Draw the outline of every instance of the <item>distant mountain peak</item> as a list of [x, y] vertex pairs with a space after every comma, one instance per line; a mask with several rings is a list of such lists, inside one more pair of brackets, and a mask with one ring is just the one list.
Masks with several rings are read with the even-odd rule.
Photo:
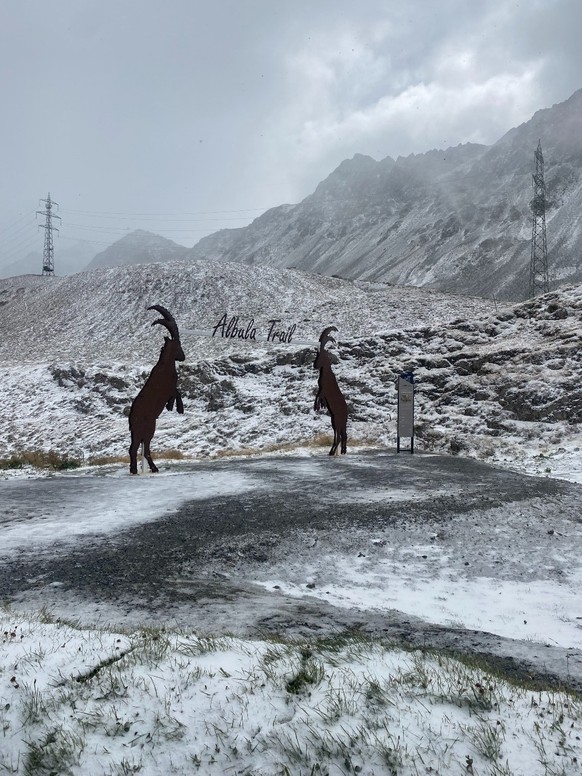
[[105, 250], [97, 254], [86, 268], [88, 270], [99, 268], [176, 260], [184, 257], [188, 249], [163, 236], [141, 229], [137, 229], [123, 236]]
[[131, 231], [124, 235], [111, 246], [124, 242], [132, 242], [137, 243], [141, 242], [164, 243], [171, 245], [178, 245], [175, 242], [158, 234], [142, 229], [138, 229]]

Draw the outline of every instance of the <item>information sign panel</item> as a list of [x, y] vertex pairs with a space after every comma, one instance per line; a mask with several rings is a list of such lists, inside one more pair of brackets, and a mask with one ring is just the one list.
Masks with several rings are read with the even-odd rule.
[[398, 401], [397, 424], [397, 452], [400, 452], [400, 441], [401, 437], [408, 437], [411, 441], [411, 454], [414, 450], [414, 375], [410, 372], [398, 375]]

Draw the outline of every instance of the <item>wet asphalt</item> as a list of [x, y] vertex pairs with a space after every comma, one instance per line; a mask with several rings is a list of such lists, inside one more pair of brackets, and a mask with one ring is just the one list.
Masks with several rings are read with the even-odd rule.
[[[564, 686], [582, 692], [582, 655], [578, 650], [541, 646], [466, 629], [435, 626], [395, 610], [383, 613], [337, 608], [322, 601], [292, 598], [245, 581], [283, 544], [293, 547], [293, 536], [339, 536], [345, 548], [354, 532], [379, 531], [396, 527], [444, 527], [464, 513], [477, 522], [480, 515], [503, 514], [509, 504], [527, 514], [530, 503], [548, 504], [548, 511], [570, 505], [574, 514], [581, 503], [582, 488], [564, 481], [526, 476], [462, 458], [404, 453], [361, 453], [331, 459], [292, 457], [229, 460], [174, 465], [174, 471], [194, 478], [199, 471], [227, 477], [235, 471], [255, 479], [261, 486], [240, 494], [185, 501], [153, 521], [124, 528], [122, 518], [118, 531], [61, 542], [57, 535], [49, 550], [23, 547], [17, 553], [3, 554], [0, 540], [0, 601], [23, 609], [40, 603], [76, 618], [79, 611], [88, 612], [87, 602], [106, 615], [111, 626], [150, 624], [195, 628], [207, 632], [229, 632], [248, 637], [270, 634], [312, 638], [337, 633], [367, 633], [413, 647], [441, 649], [454, 654], [478, 655], [484, 662], [506, 673], [543, 683]], [[56, 501], [85, 487], [97, 499], [99, 487], [108, 488], [108, 477], [91, 474], [31, 480], [0, 480], [0, 530], [12, 520], [34, 519], [34, 501]]]

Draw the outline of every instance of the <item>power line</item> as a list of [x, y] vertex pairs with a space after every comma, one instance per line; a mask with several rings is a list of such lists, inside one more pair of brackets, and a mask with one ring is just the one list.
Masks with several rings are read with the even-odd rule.
[[0, 230], [0, 235], [4, 234], [9, 231], [26, 218], [34, 215], [36, 211], [30, 211], [19, 218], [11, 224], [4, 228]]
[[[68, 223], [68, 226], [74, 227], [82, 230], [115, 235], [125, 235], [137, 230], [126, 229], [111, 227], [93, 226], [80, 224]], [[190, 229], [176, 229], [166, 230], [168, 229], [156, 230], [155, 233], [160, 235], [182, 233], [191, 234], [199, 232], [207, 232], [210, 230], [203, 228], [192, 228]]]
[[67, 240], [73, 242], [79, 242], [91, 244], [102, 245], [110, 246], [112, 244], [108, 241], [104, 241], [88, 239], [81, 238], [75, 237], [68, 237], [63, 235], [59, 235], [61, 240]]
[[[225, 221], [245, 221], [249, 218], [244, 216], [220, 218], [192, 218], [184, 219], [176, 218], [156, 217], [116, 215], [97, 215], [93, 216], [89, 215], [89, 217], [100, 218], [98, 219], [106, 218], [126, 221], [132, 219], [136, 219], [141, 222], [145, 221], [157, 223], [201, 223], [216, 222], [221, 223]], [[67, 213], [66, 209], [61, 211]], [[83, 215], [79, 213], [75, 215]]]
[[10, 244], [21, 240], [21, 235], [27, 232], [31, 234], [37, 235], [37, 228], [32, 228], [37, 226], [35, 219], [27, 224], [23, 225], [11, 234], [3, 238], [0, 238], [0, 245], [5, 246], [10, 246]]
[[[70, 226], [98, 229], [115, 229], [124, 228], [118, 224], [113, 224], [110, 226], [101, 226], [89, 224], [80, 224], [73, 222], [68, 222]], [[173, 229], [170, 231], [204, 231], [204, 227], [194, 227], [191, 229]], [[199, 223], [201, 224], [208, 223], [208, 220], [184, 220], [180, 223]], [[225, 221], [234, 221], [247, 220], [245, 219], [215, 219], [216, 222], [221, 223]], [[149, 219], [149, 223], [160, 223], [157, 219]], [[148, 219], [142, 219], [137, 221], [138, 224]], [[124, 220], [127, 224], [127, 219], [121, 219], [118, 220]], [[165, 221], [162, 223], [169, 223], [171, 222]], [[213, 226], [212, 228], [217, 228]]]
[[0, 252], [4, 255], [10, 255], [17, 252], [21, 246], [32, 242], [38, 244], [38, 224], [34, 224], [37, 228], [32, 229], [33, 224], [31, 224], [21, 233], [15, 234], [8, 240], [4, 241], [0, 241]]
[[11, 260], [22, 257], [24, 251], [32, 251], [38, 243], [37, 235], [35, 233], [34, 237], [29, 237], [22, 242], [11, 251], [7, 253], [2, 253], [2, 260], [3, 264], [11, 263]]
[[122, 217], [155, 217], [178, 216], [216, 215], [224, 213], [236, 213], [259, 212], [264, 212], [270, 208], [255, 208], [250, 208], [231, 210], [199, 211], [172, 213], [147, 213], [149, 212], [141, 213], [117, 211], [96, 211], [69, 209], [63, 209], [62, 212], [99, 216]]

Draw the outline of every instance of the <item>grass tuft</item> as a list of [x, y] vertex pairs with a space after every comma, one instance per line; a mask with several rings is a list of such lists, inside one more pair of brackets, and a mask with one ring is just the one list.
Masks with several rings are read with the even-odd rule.
[[60, 471], [79, 468], [83, 462], [78, 458], [73, 457], [66, 453], [60, 453], [56, 451], [23, 451], [8, 458], [0, 459], [0, 469], [6, 470], [21, 469], [27, 466], [39, 469], [46, 469]]
[[417, 776], [430, 773], [500, 776], [523, 773], [522, 762], [537, 764], [539, 776], [572, 776], [580, 771], [582, 698], [556, 691], [533, 692], [435, 651], [408, 651], [381, 639], [347, 634], [321, 639], [265, 639], [253, 641], [152, 628], [113, 633], [103, 630], [78, 628], [55, 619], [46, 611], [29, 618], [0, 608], [5, 657], [0, 656], [0, 675], [8, 678], [0, 688], [0, 771], [25, 776], [43, 776], [79, 773], [127, 774], [143, 772], [221, 776], [226, 773], [319, 776], [381, 773], [390, 776]]

